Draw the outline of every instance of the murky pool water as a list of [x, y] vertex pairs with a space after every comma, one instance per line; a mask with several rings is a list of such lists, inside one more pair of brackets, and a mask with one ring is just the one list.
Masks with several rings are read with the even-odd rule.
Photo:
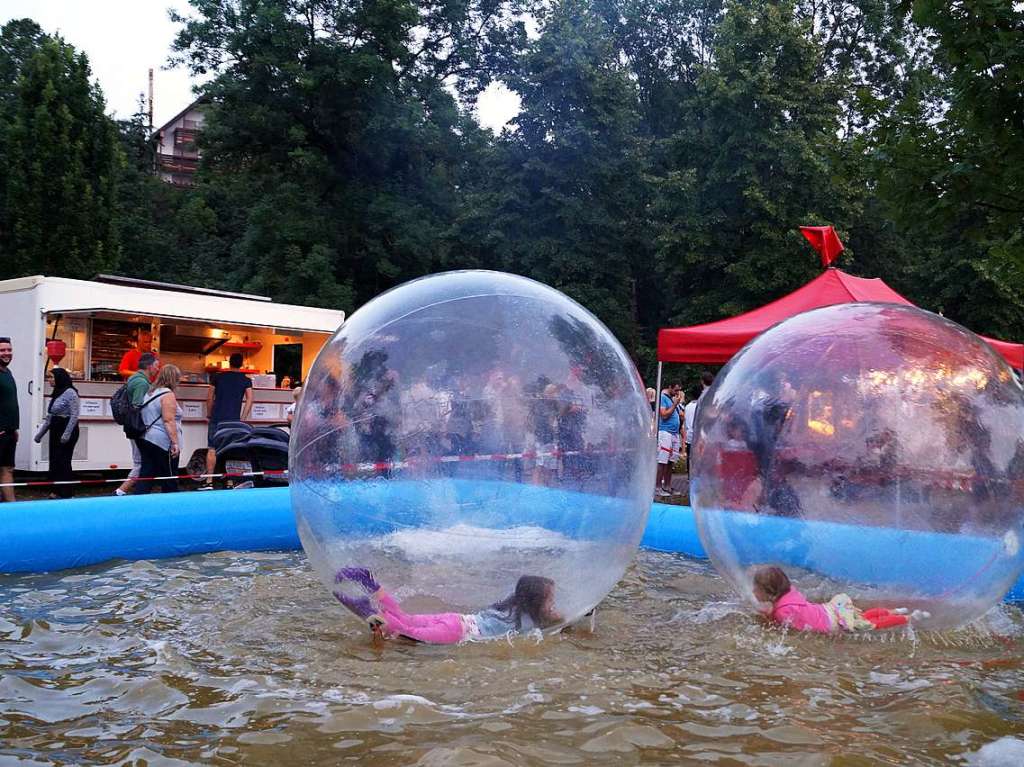
[[447, 648], [389, 642], [373, 645], [365, 631], [330, 601], [299, 553], [203, 555], [168, 561], [121, 564], [64, 574], [0, 578], [0, 763], [297, 764], [373, 761], [375, 765], [671, 764], [705, 762], [732, 764], [1020, 764], [1024, 748], [1024, 622], [1018, 609], [1000, 607], [975, 626], [957, 632], [918, 637], [828, 638], [796, 635], [763, 626], [740, 609], [707, 564], [644, 551], [598, 613], [595, 628], [540, 640], [528, 638]]

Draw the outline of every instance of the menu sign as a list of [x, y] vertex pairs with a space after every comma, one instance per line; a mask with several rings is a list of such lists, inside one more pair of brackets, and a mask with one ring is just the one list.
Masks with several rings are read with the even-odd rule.
[[195, 401], [183, 401], [182, 404], [183, 417], [187, 419], [201, 419], [205, 417], [204, 412], [204, 403]]
[[251, 408], [250, 419], [254, 421], [277, 420], [281, 420], [281, 406], [277, 403], [254, 403]]
[[82, 418], [103, 418], [109, 414], [105, 405], [105, 400], [101, 398], [84, 398], [80, 398], [79, 415]]

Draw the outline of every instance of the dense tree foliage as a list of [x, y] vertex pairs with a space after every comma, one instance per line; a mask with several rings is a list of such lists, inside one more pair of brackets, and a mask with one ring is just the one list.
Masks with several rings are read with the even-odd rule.
[[[72, 275], [114, 266], [126, 274], [271, 294], [279, 300], [353, 308], [394, 284], [433, 271], [470, 266], [523, 273], [565, 290], [604, 319], [650, 373], [657, 327], [719, 319], [778, 297], [812, 277], [820, 267], [795, 227], [833, 222], [848, 245], [840, 265], [856, 273], [882, 277], [917, 302], [983, 332], [1024, 339], [1024, 90], [1024, 10], [1004, 0], [494, 0], [191, 0], [192, 14], [177, 19], [176, 62], [211, 77], [203, 92], [207, 118], [198, 183], [188, 190], [163, 185], [151, 173], [153, 148], [141, 116], [121, 123], [118, 149], [84, 59], [27, 20], [10, 23], [0, 35], [0, 157], [7, 172], [0, 193], [0, 242], [16, 273], [41, 270]], [[472, 116], [477, 97], [490, 82], [501, 82], [521, 97], [521, 112], [498, 136], [482, 129]]]
[[102, 95], [91, 81], [88, 60], [59, 39], [45, 37], [36, 25], [24, 20], [8, 23], [0, 33], [0, 71], [6, 79], [0, 97], [0, 160], [4, 169], [0, 202], [0, 249], [7, 272], [15, 274], [37, 272], [82, 277], [111, 268], [119, 262], [115, 199], [120, 158], [116, 129], [106, 116]]

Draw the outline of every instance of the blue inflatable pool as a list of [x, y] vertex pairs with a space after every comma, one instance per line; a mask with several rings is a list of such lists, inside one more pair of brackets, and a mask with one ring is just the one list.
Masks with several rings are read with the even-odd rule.
[[[0, 519], [0, 574], [50, 571], [86, 566], [114, 559], [155, 559], [224, 550], [292, 550], [300, 547], [288, 487], [133, 497], [102, 497], [33, 502], [4, 506]], [[641, 545], [650, 549], [706, 559], [691, 508], [653, 503]], [[944, 534], [874, 528], [880, 558], [904, 559], [908, 548], [932, 553], [914, 558], [940, 573], [955, 566], [942, 558], [951, 545]], [[530, 497], [528, 506], [536, 510], [533, 522], [557, 530], [557, 510], [566, 503], [593, 502], [596, 497], [526, 486], [516, 486]], [[807, 524], [830, 524], [750, 515], [751, 535], [768, 536], [786, 550], [786, 560], [799, 565], [800, 551], [791, 545], [799, 537], [791, 527]], [[491, 490], [485, 482], [461, 481], [458, 493], [469, 503], [483, 499]], [[848, 560], [835, 575], [862, 578], [869, 563]], [[1024, 601], [1024, 578], [1018, 579], [1008, 591], [1007, 601]], [[956, 536], [958, 546], [993, 546], [991, 539]], [[415, 490], [410, 490], [410, 514], [415, 506]], [[836, 535], [850, 534], [840, 525], [834, 525]]]

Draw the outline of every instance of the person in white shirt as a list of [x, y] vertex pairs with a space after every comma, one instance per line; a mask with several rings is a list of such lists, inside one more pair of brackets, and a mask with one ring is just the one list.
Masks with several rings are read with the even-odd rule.
[[698, 401], [702, 393], [700, 386], [694, 386], [690, 392], [690, 401], [685, 405], [684, 412], [684, 422], [687, 474], [690, 474], [692, 448], [694, 432], [695, 417]]
[[287, 407], [285, 412], [288, 424], [290, 425], [293, 423], [294, 415], [302, 390], [301, 384], [292, 390], [293, 396], [293, 402]]

